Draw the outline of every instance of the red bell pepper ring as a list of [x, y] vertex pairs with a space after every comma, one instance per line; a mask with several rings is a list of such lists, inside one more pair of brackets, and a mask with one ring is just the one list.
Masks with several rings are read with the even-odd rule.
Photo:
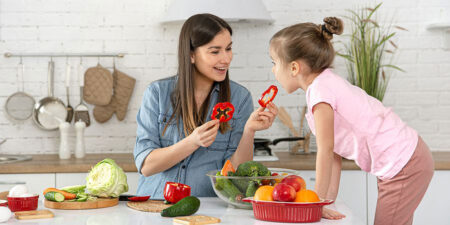
[[135, 196], [133, 197], [129, 197], [128, 200], [135, 202], [141, 202], [146, 201], [151, 197], [149, 196]]
[[163, 193], [165, 200], [169, 202], [174, 204], [176, 203], [185, 197], [190, 196], [191, 194], [191, 187], [187, 185], [181, 183], [171, 182], [166, 182]]
[[234, 111], [235, 110], [233, 105], [229, 102], [220, 102], [222, 103], [218, 103], [214, 106], [213, 111], [211, 117], [212, 120], [217, 119], [221, 122], [226, 122], [230, 120], [233, 117]]
[[278, 90], [277, 86], [273, 85], [272, 85], [265, 91], [264, 91], [261, 97], [258, 101], [259, 104], [264, 108], [271, 102], [272, 102], [275, 97], [277, 94]]

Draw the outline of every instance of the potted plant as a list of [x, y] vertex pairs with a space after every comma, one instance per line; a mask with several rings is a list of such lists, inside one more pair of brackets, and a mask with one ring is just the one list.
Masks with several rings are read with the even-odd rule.
[[[344, 45], [344, 53], [338, 53], [336, 54], [346, 59], [346, 64], [349, 74], [349, 81], [353, 84], [363, 89], [370, 95], [381, 101], [383, 100], [390, 77], [386, 68], [390, 68], [396, 70], [403, 71], [402, 69], [392, 64], [393, 57], [398, 47], [391, 39], [396, 33], [391, 31], [391, 28], [406, 30], [407, 29], [397, 26], [389, 26], [386, 28], [380, 27], [378, 23], [373, 19], [375, 13], [380, 7], [382, 3], [373, 8], [362, 8], [357, 11], [348, 10], [352, 15], [347, 17], [352, 23], [350, 38], [350, 42]], [[390, 46], [388, 50], [388, 42]], [[390, 57], [386, 57], [388, 53]]]

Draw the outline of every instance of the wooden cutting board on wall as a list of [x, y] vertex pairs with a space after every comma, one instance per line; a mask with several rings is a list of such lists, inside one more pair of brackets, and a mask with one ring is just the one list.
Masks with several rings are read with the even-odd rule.
[[61, 202], [57, 202], [49, 201], [45, 199], [44, 206], [48, 208], [57, 209], [75, 210], [84, 209], [90, 209], [103, 208], [115, 206], [118, 204], [118, 198], [97, 198], [96, 200], [83, 202], [71, 202], [67, 201]]

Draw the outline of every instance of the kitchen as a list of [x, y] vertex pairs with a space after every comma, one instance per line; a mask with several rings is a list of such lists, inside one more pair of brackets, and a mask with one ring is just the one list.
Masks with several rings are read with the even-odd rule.
[[[58, 159], [62, 134], [59, 130], [48, 131], [40, 129], [31, 118], [23, 121], [11, 120], [2, 106], [0, 110], [0, 141], [7, 140], [0, 147], [0, 154], [33, 156], [32, 160], [0, 165], [0, 182], [26, 182], [27, 187], [43, 199], [42, 192], [49, 187], [60, 187], [82, 184], [91, 168], [104, 158], [113, 158], [126, 173], [129, 187], [128, 194], [137, 194], [138, 177], [132, 154], [136, 139], [136, 117], [146, 88], [151, 82], [175, 74], [177, 69], [177, 45], [182, 22], [163, 22], [168, 17], [170, 6], [183, 4], [174, 0], [146, 1], [126, 1], [118, 0], [113, 2], [95, 1], [86, 2], [70, 1], [2, 1], [0, 7], [0, 34], [2, 54], [9, 52], [13, 55], [28, 54], [32, 57], [1, 57], [0, 103], [4, 106], [9, 96], [18, 91], [23, 83], [23, 91], [33, 97], [36, 102], [48, 95], [47, 78], [49, 60], [54, 62], [54, 96], [66, 103], [66, 84], [67, 64], [71, 69], [69, 97], [74, 110], [79, 105], [80, 99], [78, 68], [81, 63], [83, 72], [99, 64], [111, 72], [114, 66], [136, 80], [123, 121], [119, 119], [117, 113], [101, 124], [94, 117], [95, 105], [84, 102], [88, 108], [90, 119], [90, 126], [84, 128], [82, 135], [78, 135], [73, 121], [67, 131], [67, 147], [71, 152], [70, 159]], [[414, 224], [427, 224], [430, 220], [435, 224], [447, 224], [450, 220], [444, 200], [448, 199], [449, 177], [450, 125], [449, 48], [450, 44], [448, 28], [450, 5], [445, 1], [406, 1], [384, 2], [379, 11], [379, 19], [385, 16], [394, 19], [394, 23], [409, 30], [404, 32], [398, 31], [393, 40], [399, 48], [395, 63], [407, 72], [393, 72], [383, 103], [392, 108], [405, 122], [418, 131], [433, 153], [436, 171], [424, 199], [415, 213]], [[235, 18], [229, 21], [233, 31], [233, 61], [230, 68], [230, 79], [244, 86], [250, 91], [255, 109], [261, 93], [273, 84], [279, 86], [279, 92], [274, 102], [278, 107], [284, 107], [290, 116], [296, 129], [300, 128], [302, 110], [306, 103], [304, 92], [298, 91], [289, 96], [274, 77], [268, 47], [270, 37], [282, 28], [295, 23], [310, 21], [321, 24], [323, 18], [330, 15], [341, 17], [347, 15], [347, 9], [355, 10], [357, 6], [351, 1], [264, 1], [259, 1], [268, 12], [269, 18], [261, 20]], [[336, 205], [341, 204], [355, 219], [367, 224], [373, 224], [377, 195], [376, 178], [360, 170], [353, 162], [344, 160], [341, 184]], [[293, 149], [292, 142], [282, 142], [276, 145], [269, 145], [277, 158], [258, 152], [256, 159], [269, 168], [282, 168], [299, 170], [309, 189], [314, 189], [315, 167], [315, 154], [309, 154], [292, 156], [288, 152]], [[258, 132], [255, 137], [272, 140], [294, 135], [278, 117], [270, 129]], [[220, 217], [223, 223], [233, 223], [230, 218], [242, 212], [218, 201], [224, 212], [213, 212], [201, 207], [198, 214]], [[335, 57], [334, 68], [343, 75], [347, 74], [346, 61], [341, 57]], [[82, 158], [76, 158], [77, 137], [83, 137], [84, 147], [78, 150], [87, 154]], [[263, 223], [252, 218], [253, 214], [251, 210], [243, 212], [251, 221], [246, 223]], [[17, 77], [18, 64], [23, 64], [23, 82]], [[68, 213], [73, 215], [78, 212], [55, 211], [55, 219]], [[14, 184], [0, 184], [0, 192], [9, 190]], [[314, 152], [316, 148], [315, 137], [311, 135], [310, 149]], [[229, 209], [231, 217], [221, 216]], [[308, 133], [308, 127], [305, 121], [303, 132]], [[46, 219], [42, 224], [56, 223]], [[54, 57], [40, 57], [36, 55], [53, 55]], [[372, 8], [377, 2], [367, 2]], [[345, 33], [349, 33], [350, 27], [345, 26]], [[335, 39], [345, 41], [344, 36]], [[18, 222], [13, 218], [8, 222]], [[163, 220], [169, 224], [173, 220]], [[38, 209], [47, 209], [43, 205]], [[81, 212], [86, 215], [92, 212]], [[244, 9], [253, 7], [237, 7]], [[71, 55], [59, 57], [55, 55]]]

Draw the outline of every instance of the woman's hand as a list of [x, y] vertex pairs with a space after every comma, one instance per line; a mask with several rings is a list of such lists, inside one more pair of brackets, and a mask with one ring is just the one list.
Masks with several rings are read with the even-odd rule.
[[345, 218], [345, 215], [342, 214], [336, 211], [323, 207], [322, 212], [322, 217], [326, 219], [337, 220]]
[[278, 109], [274, 103], [270, 102], [267, 106], [268, 111], [263, 111], [266, 109], [261, 107], [254, 111], [250, 116], [246, 123], [245, 128], [246, 129], [248, 129], [253, 132], [268, 129], [272, 124], [278, 112]]
[[209, 147], [214, 141], [217, 135], [220, 125], [219, 120], [215, 119], [208, 122], [196, 128], [188, 137], [193, 143], [199, 147]]

